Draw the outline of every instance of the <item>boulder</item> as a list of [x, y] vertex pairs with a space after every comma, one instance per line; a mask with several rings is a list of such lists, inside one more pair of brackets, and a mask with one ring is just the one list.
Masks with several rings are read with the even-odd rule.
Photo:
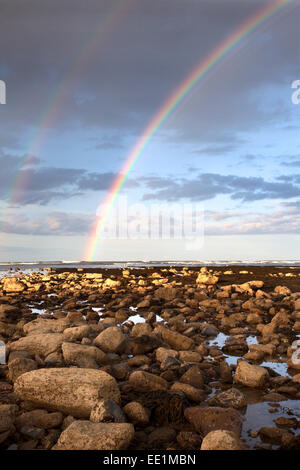
[[98, 347], [105, 352], [114, 353], [119, 353], [123, 352], [126, 346], [126, 338], [120, 328], [116, 326], [107, 328], [98, 335], [94, 340], [94, 344]]
[[225, 407], [226, 408], [228, 407], [236, 409], [241, 409], [247, 407], [247, 398], [242, 392], [235, 388], [231, 388], [231, 389], [218, 393], [214, 396], [209, 399], [208, 403], [213, 406]]
[[128, 403], [124, 406], [123, 410], [126, 414], [131, 422], [144, 425], [149, 423], [149, 412], [141, 403], [132, 401]]
[[56, 320], [54, 319], [50, 319], [38, 318], [34, 320], [25, 324], [22, 330], [27, 334], [32, 334], [55, 333], [61, 333], [68, 327], [70, 323], [64, 318]]
[[127, 449], [134, 436], [134, 428], [132, 424], [128, 423], [94, 423], [89, 421], [79, 420], [70, 424], [61, 434], [56, 445], [51, 448], [54, 450], [122, 450]]
[[159, 329], [159, 333], [160, 333], [164, 341], [177, 351], [187, 350], [191, 349], [194, 345], [194, 341], [190, 338], [177, 332], [176, 332], [164, 327], [160, 327]]
[[10, 344], [10, 351], [27, 351], [30, 355], [34, 356], [36, 354], [46, 356], [60, 349], [63, 342], [63, 334], [59, 333], [47, 333], [43, 334], [31, 334], [16, 341]]
[[225, 430], [233, 432], [240, 437], [242, 429], [242, 417], [238, 411], [232, 408], [210, 407], [189, 407], [191, 408], [186, 408], [184, 414], [186, 418], [194, 427], [196, 432], [202, 433], [205, 435], [212, 431], [219, 430]]
[[234, 375], [234, 382], [248, 387], [255, 388], [261, 388], [265, 387], [267, 383], [269, 378], [269, 374], [267, 370], [263, 367], [255, 365], [250, 364], [245, 361], [239, 361]]
[[51, 410], [56, 410], [80, 418], [89, 418], [93, 406], [102, 398], [109, 398], [119, 403], [120, 399], [120, 393], [115, 379], [105, 372], [99, 370], [75, 368], [51, 368], [49, 369], [42, 369], [26, 373], [20, 376], [15, 383], [15, 392], [21, 399], [30, 402], [39, 407]]
[[104, 363], [106, 359], [106, 354], [98, 348], [94, 346], [84, 345], [74, 343], [64, 342], [62, 345], [62, 352], [64, 360], [68, 363], [75, 364], [79, 367], [86, 368], [91, 368], [95, 369], [99, 368], [99, 365]]
[[216, 430], [208, 433], [204, 438], [201, 445], [201, 450], [246, 450], [247, 446], [243, 443], [235, 433], [227, 430]]

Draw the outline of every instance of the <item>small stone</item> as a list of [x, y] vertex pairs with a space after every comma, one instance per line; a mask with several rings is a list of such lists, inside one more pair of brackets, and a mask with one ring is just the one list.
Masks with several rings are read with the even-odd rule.
[[142, 392], [154, 391], [159, 390], [167, 390], [169, 384], [162, 378], [150, 373], [142, 371], [135, 371], [130, 375], [129, 380], [130, 384], [134, 390]]
[[123, 408], [123, 410], [126, 414], [131, 422], [139, 424], [148, 424], [149, 422], [149, 412], [143, 405], [138, 402], [128, 402]]

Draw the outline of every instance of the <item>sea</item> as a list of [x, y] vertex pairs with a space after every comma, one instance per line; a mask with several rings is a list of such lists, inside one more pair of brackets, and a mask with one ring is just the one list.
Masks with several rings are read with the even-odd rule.
[[48, 268], [56, 269], [59, 268], [71, 269], [84, 268], [121, 269], [132, 268], [163, 267], [200, 267], [204, 266], [211, 267], [236, 266], [265, 266], [294, 268], [300, 266], [300, 260], [251, 260], [216, 260], [210, 261], [206, 260], [184, 261], [149, 261], [145, 260], [135, 261], [96, 261], [92, 262], [80, 261], [53, 261], [21, 262], [0, 262], [0, 277], [11, 275], [16, 275], [17, 272], [27, 274], [33, 272], [46, 272]]

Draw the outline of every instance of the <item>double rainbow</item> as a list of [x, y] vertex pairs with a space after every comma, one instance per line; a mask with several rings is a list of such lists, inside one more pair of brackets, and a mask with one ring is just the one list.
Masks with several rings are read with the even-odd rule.
[[184, 99], [194, 88], [199, 82], [214, 66], [239, 45], [250, 35], [272, 17], [288, 6], [294, 4], [298, 0], [277, 0], [270, 3], [262, 9], [257, 12], [241, 25], [210, 53], [188, 76], [163, 104], [144, 130], [142, 134], [129, 154], [122, 168], [110, 188], [102, 206], [102, 211], [101, 215], [97, 217], [95, 224], [90, 233], [82, 260], [89, 261], [93, 260], [99, 244], [101, 236], [114, 204], [130, 173], [153, 137], [164, 123]]

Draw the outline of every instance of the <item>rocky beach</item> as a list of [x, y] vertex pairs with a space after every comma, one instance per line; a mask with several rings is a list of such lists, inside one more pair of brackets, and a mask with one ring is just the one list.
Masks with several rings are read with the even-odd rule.
[[232, 450], [300, 450], [300, 267], [253, 266], [191, 267], [174, 266], [119, 269], [61, 268], [29, 273], [15, 272], [0, 278], [0, 338], [4, 359], [0, 367], [0, 446], [1, 450]]

